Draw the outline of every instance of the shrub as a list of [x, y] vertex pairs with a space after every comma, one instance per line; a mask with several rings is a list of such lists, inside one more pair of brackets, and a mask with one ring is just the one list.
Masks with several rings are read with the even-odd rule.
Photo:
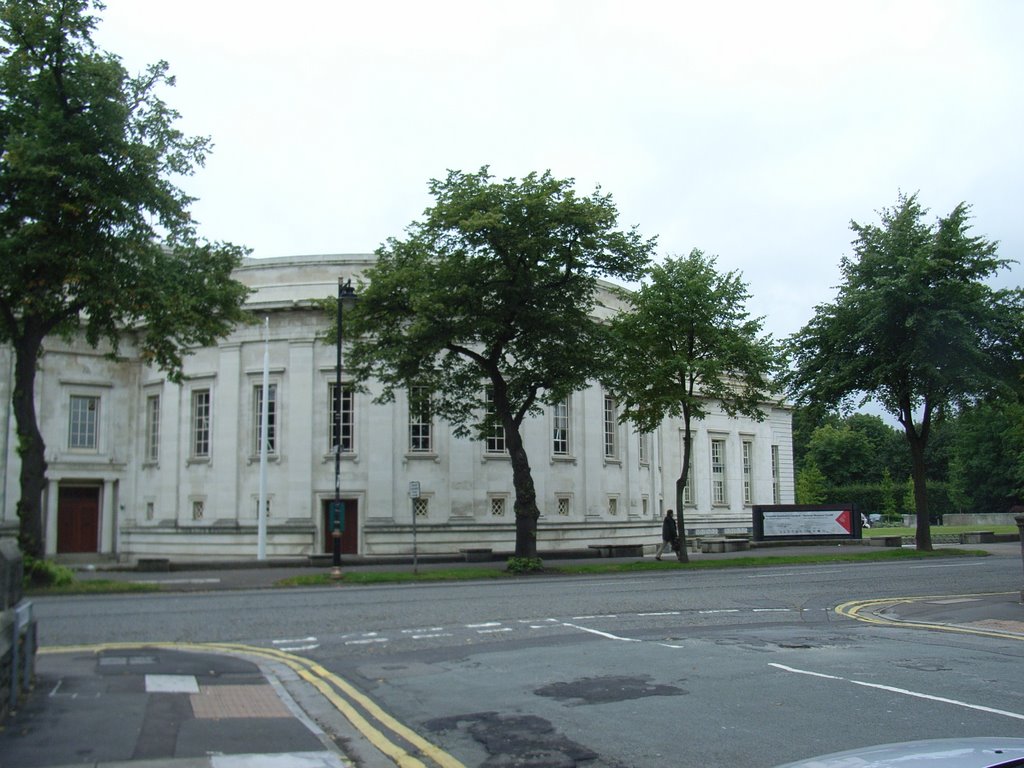
[[544, 571], [542, 559], [538, 557], [528, 558], [510, 557], [507, 562], [507, 571], [514, 574], [535, 573]]
[[29, 556], [24, 557], [24, 584], [26, 588], [33, 587], [67, 586], [74, 581], [74, 575], [72, 570], [48, 560], [42, 560]]

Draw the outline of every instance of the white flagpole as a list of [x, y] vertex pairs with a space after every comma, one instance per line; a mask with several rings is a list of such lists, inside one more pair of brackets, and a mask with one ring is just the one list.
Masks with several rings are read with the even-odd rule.
[[266, 508], [267, 500], [267, 470], [269, 435], [269, 317], [265, 317], [265, 345], [262, 384], [261, 408], [259, 493], [258, 508], [258, 560], [262, 561], [266, 559], [267, 520]]

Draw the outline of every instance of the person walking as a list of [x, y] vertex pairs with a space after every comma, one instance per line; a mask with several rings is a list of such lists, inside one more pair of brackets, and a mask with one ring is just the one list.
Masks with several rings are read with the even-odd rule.
[[655, 555], [655, 559], [661, 561], [661, 557], [667, 545], [671, 548], [677, 537], [677, 529], [673, 510], [669, 509], [666, 513], [663, 523], [662, 530], [662, 540], [658, 546]]

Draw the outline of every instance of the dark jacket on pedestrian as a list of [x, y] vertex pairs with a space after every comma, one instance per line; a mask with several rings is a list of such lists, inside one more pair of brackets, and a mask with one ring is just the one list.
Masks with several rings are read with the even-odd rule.
[[662, 540], [666, 542], [673, 542], [677, 537], [677, 527], [674, 517], [666, 516], [663, 521]]

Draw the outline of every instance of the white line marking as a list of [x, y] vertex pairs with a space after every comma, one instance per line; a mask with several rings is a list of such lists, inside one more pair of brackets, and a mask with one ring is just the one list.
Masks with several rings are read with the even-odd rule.
[[908, 567], [911, 569], [936, 568], [967, 567], [977, 567], [983, 563], [977, 562], [969, 562], [955, 563], [951, 562], [949, 563], [918, 565], [912, 565]]
[[276, 645], [283, 644], [304, 643], [315, 642], [318, 638], [310, 636], [310, 637], [301, 638], [285, 639], [273, 640], [272, 644]]
[[442, 632], [438, 633], [433, 633], [412, 635], [412, 639], [428, 639], [444, 637], [449, 637], [453, 636], [452, 633], [447, 633]]
[[638, 613], [637, 616], [640, 617], [649, 617], [666, 616], [679, 615], [682, 613], [679, 611], [667, 611], [663, 612], [658, 612]]
[[288, 646], [279, 646], [280, 650], [288, 652], [292, 652], [317, 649], [321, 646], [317, 643], [313, 644], [306, 645]]
[[756, 613], [761, 612], [791, 612], [792, 609], [786, 608], [755, 608], [751, 610]]
[[704, 610], [698, 611], [698, 614], [708, 614], [731, 613], [738, 613], [741, 611], [738, 609], [713, 609], [711, 610]]
[[431, 632], [439, 632], [443, 631], [444, 627], [428, 627], [426, 628], [404, 629], [400, 631], [404, 634], [426, 633]]
[[478, 634], [486, 634], [507, 632], [511, 632], [513, 630], [507, 627], [500, 627], [502, 628], [489, 629], [485, 629], [477, 630]]
[[574, 616], [570, 618], [574, 621], [597, 619], [610, 618], [617, 618], [619, 617], [613, 614], [611, 615], [590, 615]]
[[346, 645], [357, 644], [387, 643], [388, 642], [387, 638], [365, 638], [367, 639], [349, 640], [345, 642]]
[[565, 622], [563, 622], [563, 625], [577, 630], [594, 634], [609, 639], [627, 642], [641, 642], [641, 640], [634, 638], [628, 638], [617, 636], [612, 634], [589, 628]]
[[769, 578], [777, 578], [785, 576], [812, 575], [839, 573], [844, 571], [841, 569], [834, 569], [830, 570], [821, 570], [783, 573], [757, 574], [745, 574], [746, 578], [754, 579]]
[[936, 702], [949, 704], [965, 708], [1020, 720], [1024, 720], [1024, 714], [970, 703], [964, 701], [947, 698], [886, 685], [867, 682], [808, 671], [773, 663], [769, 664], [784, 671], [847, 682], [856, 685]]
[[466, 628], [471, 629], [477, 629], [482, 628], [495, 627], [500, 626], [500, 622], [484, 622], [486, 623], [473, 624], [469, 624], [465, 625]]

